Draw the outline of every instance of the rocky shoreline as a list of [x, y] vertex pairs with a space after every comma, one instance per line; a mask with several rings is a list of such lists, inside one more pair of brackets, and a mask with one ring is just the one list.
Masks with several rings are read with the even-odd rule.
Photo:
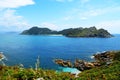
[[110, 65], [112, 63], [114, 56], [112, 53], [116, 52], [114, 51], [107, 51], [99, 53], [93, 55], [95, 60], [96, 61], [90, 62], [78, 59], [75, 60], [73, 64], [70, 60], [56, 59], [53, 61], [60, 66], [65, 67], [76, 68], [81, 71], [87, 70], [98, 66], [106, 65]]
[[1, 62], [4, 58], [5, 60], [5, 55], [4, 57], [3, 52], [0, 52], [0, 60]]

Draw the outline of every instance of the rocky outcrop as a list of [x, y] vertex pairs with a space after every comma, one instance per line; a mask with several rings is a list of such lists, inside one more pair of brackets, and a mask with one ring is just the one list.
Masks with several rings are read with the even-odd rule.
[[0, 61], [4, 59], [5, 57], [1, 51], [0, 54]]
[[94, 58], [96, 62], [102, 65], [103, 64], [107, 64], [108, 65], [112, 63], [114, 56], [113, 52], [114, 53], [116, 52], [113, 51], [106, 51], [98, 54], [94, 54]]
[[59, 65], [63, 67], [71, 67], [76, 68], [81, 71], [82, 71], [93, 68], [94, 67], [96, 66], [93, 64], [94, 63], [84, 61], [82, 60], [76, 59], [73, 66], [72, 63], [70, 60], [56, 59], [55, 59], [54, 62]]
[[0, 60], [3, 58], [1, 53], [0, 56]]
[[81, 60], [76, 59], [74, 63], [74, 67], [81, 71], [82, 71], [93, 68], [94, 67], [95, 67], [93, 63], [88, 62]]
[[55, 59], [54, 62], [59, 65], [63, 67], [72, 67], [72, 63], [68, 60], [64, 61], [66, 60], [59, 59]]
[[74, 63], [74, 67], [81, 71], [82, 71], [93, 68], [95, 66], [93, 64], [89, 62], [84, 62], [86, 61], [76, 59]]
[[94, 54], [94, 57], [95, 61], [93, 62], [89, 62], [77, 59], [75, 61], [73, 65], [72, 66], [72, 62], [69, 60], [55, 59], [54, 62], [59, 65], [63, 67], [71, 67], [76, 68], [81, 71], [87, 70], [98, 66], [105, 65], [110, 65], [112, 62], [114, 58], [114, 54], [112, 54], [117, 52], [111, 51], [105, 51], [107, 52], [102, 52], [98, 54]]

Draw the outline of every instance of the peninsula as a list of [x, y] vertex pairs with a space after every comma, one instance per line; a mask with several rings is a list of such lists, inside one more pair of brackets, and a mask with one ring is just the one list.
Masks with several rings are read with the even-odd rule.
[[51, 29], [45, 28], [40, 28], [36, 26], [34, 27], [33, 27], [27, 30], [25, 30], [20, 34], [25, 35], [50, 35], [55, 34], [56, 35], [60, 34], [67, 37], [94, 37], [109, 38], [113, 36], [113, 35], [110, 34], [107, 30], [103, 29], [98, 29], [95, 27], [85, 28], [79, 27], [81, 28], [72, 28], [66, 29], [59, 31], [49, 30]]

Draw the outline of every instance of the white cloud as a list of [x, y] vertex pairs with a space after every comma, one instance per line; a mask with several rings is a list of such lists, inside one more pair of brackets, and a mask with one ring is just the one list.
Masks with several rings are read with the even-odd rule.
[[80, 17], [81, 20], [87, 20], [89, 18], [85, 17]]
[[103, 28], [106, 29], [112, 33], [120, 33], [120, 20], [112, 20], [110, 21], [104, 21], [100, 22], [95, 25], [96, 26], [99, 28]]
[[[80, 12], [80, 14], [78, 16], [80, 16], [80, 19], [82, 19], [82, 17], [85, 17], [86, 19], [92, 18], [92, 17], [97, 17], [97, 16], [104, 15], [104, 14], [110, 14], [110, 13], [114, 13], [120, 11], [120, 7], [118, 6], [117, 7], [108, 7], [103, 9], [94, 9], [94, 10], [89, 10], [85, 12]], [[79, 11], [78, 12], [79, 12]]]
[[64, 2], [66, 0], [55, 0], [58, 2]]
[[17, 8], [22, 6], [31, 5], [35, 4], [33, 0], [0, 0], [0, 8], [4, 9], [5, 8]]
[[61, 2], [70, 2], [77, 1], [81, 1], [79, 2], [83, 4], [89, 2], [91, 0], [56, 0], [54, 1]]
[[72, 16], [67, 16], [62, 19], [66, 21], [73, 19], [72, 18]]
[[75, 0], [56, 0], [54, 1], [61, 2], [71, 2]]
[[91, 10], [81, 13], [78, 15], [81, 20], [90, 19], [88, 18], [94, 17], [105, 14], [106, 12], [100, 9], [95, 9], [97, 10]]
[[15, 9], [23, 6], [32, 5], [36, 3], [32, 0], [0, 0], [0, 30], [3, 31], [11, 31], [9, 30], [15, 31], [22, 30], [26, 29], [29, 25], [25, 19], [23, 18], [24, 17], [16, 14], [17, 13]]
[[80, 0], [82, 4], [84, 4], [90, 1], [91, 0]]
[[[80, 9], [82, 8], [74, 8], [69, 11], [67, 11], [67, 16], [65, 17], [63, 17], [63, 19], [68, 18], [68, 16], [72, 18], [69, 18], [74, 20], [75, 19], [83, 20], [92, 19], [90, 18], [101, 16], [107, 14], [111, 14], [119, 12], [118, 13], [120, 12], [120, 6], [112, 6], [110, 7], [102, 8], [98, 8], [94, 9], [88, 8], [85, 10]], [[114, 16], [115, 16], [115, 15], [114, 14]]]
[[54, 30], [58, 30], [59, 28], [56, 24], [47, 22], [43, 22], [43, 24], [42, 22], [40, 26], [49, 28], [50, 29]]
[[61, 25], [60, 29], [61, 27], [61, 30], [67, 28], [65, 29], [69, 28], [72, 28], [85, 27], [83, 28], [88, 27], [94, 26], [98, 28], [98, 29], [102, 28], [107, 30], [111, 33], [115, 34], [119, 34], [120, 32], [120, 20], [112, 20], [108, 21], [102, 21], [97, 23], [89, 24], [74, 24], [70, 23], [72, 24], [67, 24]]
[[76, 28], [80, 27], [76, 24], [71, 24], [73, 23], [69, 24], [65, 24], [61, 25], [61, 30], [64, 29], [72, 28]]
[[29, 26], [27, 22], [26, 20], [25, 22], [25, 20], [22, 16], [16, 15], [16, 11], [15, 10], [7, 9], [8, 10], [0, 11], [0, 25], [1, 29], [5, 30], [3, 31], [11, 30], [16, 31], [24, 29], [24, 28]]

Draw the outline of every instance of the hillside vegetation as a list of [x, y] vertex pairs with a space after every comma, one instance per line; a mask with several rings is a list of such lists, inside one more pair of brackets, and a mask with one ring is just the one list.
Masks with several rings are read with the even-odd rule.
[[[112, 55], [113, 59], [112, 63], [108, 65], [104, 64], [101, 66], [95, 67], [91, 69], [87, 70], [84, 71], [79, 74], [78, 77], [76, 77], [72, 74], [63, 72], [57, 72], [53, 70], [46, 70], [42, 69], [37, 66], [35, 69], [33, 68], [24, 68], [23, 65], [15, 66], [4, 66], [0, 65], [0, 80], [38, 80], [36, 79], [43, 80], [120, 80], [120, 51], [112, 51], [114, 52], [110, 53]], [[37, 63], [35, 64], [37, 65]]]
[[61, 31], [54, 31], [47, 28], [31, 27], [33, 28], [31, 28], [28, 30], [23, 31], [21, 34], [26, 35], [44, 35], [57, 34], [61, 34], [67, 37], [97, 37], [108, 38], [113, 36], [106, 30], [104, 29], [96, 29], [96, 27], [84, 28], [80, 27], [82, 28], [75, 28], [65, 29]]

